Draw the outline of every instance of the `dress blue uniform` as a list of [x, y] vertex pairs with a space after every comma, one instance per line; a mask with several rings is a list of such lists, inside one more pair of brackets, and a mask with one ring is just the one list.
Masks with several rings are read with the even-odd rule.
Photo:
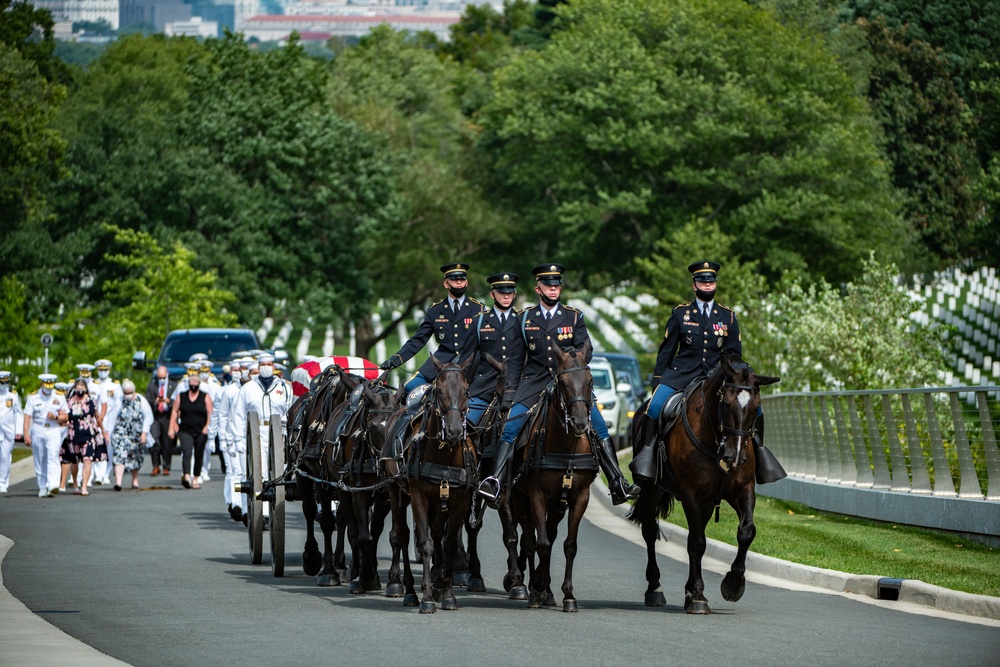
[[[459, 353], [474, 319], [485, 308], [483, 303], [464, 294], [457, 299], [451, 296], [432, 304], [427, 310], [423, 321], [417, 331], [400, 349], [381, 365], [383, 371], [398, 367], [419, 353], [433, 335], [439, 347], [433, 354], [441, 363], [451, 363]], [[438, 376], [438, 370], [429, 358], [421, 367], [418, 372], [403, 388], [408, 393], [418, 386], [431, 382]], [[466, 277], [469, 265], [462, 263], [451, 263], [440, 267], [446, 278]]]
[[[468, 422], [477, 426], [496, 391], [498, 372], [486, 359], [486, 355], [493, 357], [496, 361], [507, 364], [503, 404], [511, 405], [518, 380], [521, 374], [524, 344], [519, 328], [519, 311], [511, 307], [505, 311], [498, 306], [477, 315], [461, 349], [460, 363], [473, 356], [470, 381]], [[510, 294], [514, 293], [519, 276], [511, 272], [491, 275], [487, 280], [493, 291]]]

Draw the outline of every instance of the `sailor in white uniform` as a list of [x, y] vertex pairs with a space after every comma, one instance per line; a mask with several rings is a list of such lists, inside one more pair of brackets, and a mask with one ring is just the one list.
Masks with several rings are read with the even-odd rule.
[[23, 412], [20, 398], [15, 390], [10, 387], [11, 371], [0, 371], [0, 494], [6, 494], [8, 490], [13, 447], [16, 438], [22, 436], [24, 423]]
[[112, 468], [113, 452], [110, 436], [120, 410], [123, 398], [123, 394], [119, 381], [110, 379], [110, 372], [113, 365], [109, 359], [98, 359], [94, 364], [98, 377], [90, 383], [88, 390], [97, 405], [103, 432], [107, 457], [106, 461], [95, 461], [92, 470], [92, 484], [97, 485], [110, 485], [110, 473]]
[[68, 412], [65, 398], [55, 392], [54, 387], [57, 378], [55, 374], [46, 373], [38, 376], [41, 383], [40, 389], [28, 396], [24, 410], [24, 422], [23, 429], [25, 444], [32, 448], [36, 478], [40, 497], [55, 496], [58, 492], [61, 469], [59, 455], [63, 437], [63, 425], [68, 424]]

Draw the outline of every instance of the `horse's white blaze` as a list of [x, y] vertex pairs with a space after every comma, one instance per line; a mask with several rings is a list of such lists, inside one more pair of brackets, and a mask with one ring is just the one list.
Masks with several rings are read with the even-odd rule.
[[751, 394], [746, 390], [741, 390], [737, 396], [737, 400], [742, 408], [746, 408], [751, 398]]

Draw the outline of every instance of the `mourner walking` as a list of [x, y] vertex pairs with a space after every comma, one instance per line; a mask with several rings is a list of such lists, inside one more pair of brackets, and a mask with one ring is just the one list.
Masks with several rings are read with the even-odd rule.
[[20, 399], [16, 391], [10, 386], [11, 376], [10, 371], [0, 371], [0, 495], [8, 492], [13, 447], [16, 437], [23, 436], [24, 416]]

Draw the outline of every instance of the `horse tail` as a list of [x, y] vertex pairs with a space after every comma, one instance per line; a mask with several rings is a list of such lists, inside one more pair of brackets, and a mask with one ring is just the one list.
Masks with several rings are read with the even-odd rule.
[[636, 525], [641, 525], [646, 517], [653, 518], [666, 519], [673, 509], [674, 499], [673, 494], [664, 492], [658, 494], [655, 487], [644, 487], [638, 498], [632, 506], [625, 518]]

